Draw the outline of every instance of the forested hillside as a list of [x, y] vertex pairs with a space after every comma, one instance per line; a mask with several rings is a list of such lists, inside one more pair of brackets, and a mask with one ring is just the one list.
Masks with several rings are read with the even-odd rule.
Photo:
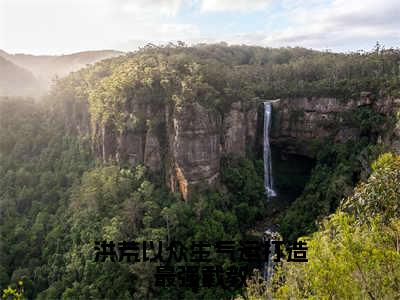
[[[400, 98], [400, 50], [377, 47], [372, 51], [344, 54], [321, 52], [300, 48], [280, 48], [216, 45], [146, 47], [134, 53], [104, 60], [59, 80], [48, 96], [38, 103], [26, 98], [2, 97], [0, 104], [0, 289], [22, 287], [25, 298], [34, 299], [225, 299], [245, 297], [252, 299], [352, 298], [395, 299], [400, 295], [399, 276], [399, 158], [394, 154], [381, 154], [396, 150], [398, 119], [396, 99]], [[309, 242], [308, 263], [301, 264], [284, 262], [277, 267], [273, 284], [249, 277], [249, 286], [232, 288], [200, 286], [196, 289], [159, 287], [155, 285], [156, 264], [149, 262], [95, 262], [95, 241], [180, 241], [189, 249], [193, 241], [223, 241], [260, 240], [265, 227], [277, 223], [284, 240], [293, 241], [301, 237]], [[312, 150], [306, 151], [282, 134], [273, 157], [281, 157], [274, 160], [276, 184], [289, 195], [288, 200], [267, 201], [264, 190], [264, 173], [261, 151], [262, 133], [256, 131], [263, 118], [258, 107], [264, 99], [285, 99], [289, 107], [277, 106], [273, 109], [290, 111], [290, 104], [302, 98], [315, 99], [316, 106], [340, 100], [344, 107], [329, 113], [336, 118], [319, 123], [329, 134], [323, 136], [307, 131], [312, 124], [302, 115], [317, 111], [312, 107], [296, 108], [288, 118], [307, 120], [301, 129], [313, 138], [306, 140]], [[226, 268], [243, 266], [227, 257], [211, 256], [211, 264]], [[337, 139], [341, 128], [348, 128], [358, 133]], [[297, 160], [310, 160], [311, 164], [288, 159], [294, 153]], [[261, 268], [260, 264], [254, 263], [251, 268]]]
[[250, 280], [247, 295], [252, 299], [269, 299], [272, 295], [279, 299], [327, 299], [331, 298], [346, 299], [398, 299], [400, 292], [399, 272], [400, 262], [400, 250], [399, 246], [400, 226], [399, 210], [400, 192], [399, 186], [400, 178], [400, 156], [387, 153], [381, 156], [372, 165], [373, 172], [366, 181], [359, 184], [355, 189], [352, 196], [343, 200], [339, 209], [320, 224], [318, 231], [311, 236], [301, 239], [308, 242], [309, 252], [309, 263], [301, 265], [283, 261], [275, 275], [274, 282], [269, 285], [261, 283], [256, 276]]

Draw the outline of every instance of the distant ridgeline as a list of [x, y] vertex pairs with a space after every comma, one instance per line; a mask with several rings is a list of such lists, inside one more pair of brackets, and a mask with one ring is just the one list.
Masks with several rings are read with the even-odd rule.
[[16, 65], [0, 56], [0, 96], [37, 96], [39, 89], [39, 84], [33, 74], [27, 70]]
[[8, 53], [0, 49], [0, 96], [15, 96], [38, 97], [46, 93], [57, 78], [61, 78], [88, 65], [104, 59], [120, 55], [123, 52], [109, 50], [97, 51], [88, 51], [65, 55], [43, 55], [13, 54]]

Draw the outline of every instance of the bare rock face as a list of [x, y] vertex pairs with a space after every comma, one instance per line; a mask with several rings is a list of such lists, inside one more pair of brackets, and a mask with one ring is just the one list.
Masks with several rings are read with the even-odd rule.
[[168, 129], [168, 136], [170, 153], [172, 164], [170, 171], [170, 186], [173, 191], [179, 191], [184, 199], [187, 199], [189, 186], [202, 182], [210, 184], [214, 183], [217, 179], [219, 174], [220, 160], [220, 139], [217, 116], [212, 112], [195, 102], [173, 107], [172, 111], [168, 111], [167, 117], [170, 122]]
[[152, 105], [148, 104], [143, 101], [132, 101], [127, 106], [123, 114], [123, 126], [118, 129], [115, 124], [111, 120], [103, 124], [100, 122], [92, 123], [89, 129], [92, 140], [92, 148], [95, 155], [105, 163], [112, 162], [116, 162], [133, 166], [140, 164], [144, 164], [152, 171], [159, 171], [162, 165], [161, 156], [161, 145], [159, 136], [156, 133], [154, 126], [160, 116], [164, 117], [164, 112], [163, 107], [157, 106], [157, 109], [153, 109]]
[[258, 127], [259, 117], [263, 117], [258, 114], [259, 103], [253, 102], [244, 103], [239, 101], [233, 103], [228, 111], [224, 114], [222, 130], [222, 149], [223, 155], [229, 155], [235, 157], [245, 157], [248, 151], [254, 151], [258, 137]]
[[393, 130], [389, 130], [381, 136], [380, 136], [378, 141], [384, 144], [389, 146], [392, 151], [400, 155], [400, 99], [392, 97], [381, 97], [372, 103], [372, 106], [375, 111], [383, 115], [389, 116], [393, 117], [395, 122]]
[[391, 105], [389, 103], [389, 107], [391, 106], [392, 108], [392, 113], [395, 117], [396, 118], [396, 122], [395, 127], [393, 131], [393, 135], [390, 140], [390, 144], [393, 151], [398, 154], [400, 155], [400, 99], [396, 98], [397, 99], [392, 99], [391, 104]]
[[335, 122], [338, 114], [339, 113], [353, 105], [345, 104], [334, 98], [299, 98], [295, 99], [284, 99], [277, 102], [273, 103], [274, 115], [275, 120], [273, 126], [272, 137], [277, 138], [288, 138], [303, 139], [322, 138], [328, 136], [330, 133], [329, 129], [322, 127], [322, 123], [329, 121]]
[[91, 134], [91, 147], [93, 152], [103, 163], [107, 163], [109, 161], [115, 160], [117, 153], [117, 136], [115, 130], [115, 128], [111, 122], [109, 122], [105, 124], [95, 123], [94, 125], [93, 123], [90, 129], [91, 131], [90, 136]]
[[89, 106], [87, 101], [78, 101], [70, 99], [58, 104], [59, 105], [56, 110], [61, 112], [60, 114], [63, 118], [65, 126], [69, 132], [77, 135], [81, 137], [88, 137], [90, 132], [90, 121]]
[[[70, 114], [69, 126], [75, 126], [74, 131], [91, 136], [94, 153], [105, 162], [114, 161], [131, 165], [144, 164], [153, 172], [165, 171], [165, 178], [170, 189], [181, 194], [183, 199], [187, 199], [192, 187], [198, 184], [214, 184], [218, 181], [221, 157], [227, 155], [237, 157], [243, 157], [261, 147], [263, 136], [262, 124], [263, 116], [262, 101], [233, 102], [225, 112], [221, 113], [215, 109], [207, 108], [194, 101], [181, 104], [163, 102], [159, 99], [130, 99], [122, 113], [123, 122], [119, 129], [111, 121], [104, 124], [94, 124], [89, 118], [87, 107], [83, 104], [78, 107], [66, 107]], [[286, 152], [312, 157], [314, 153], [310, 148], [312, 141], [330, 137], [339, 143], [357, 139], [360, 134], [359, 129], [346, 126], [340, 127], [343, 112], [362, 106], [368, 106], [382, 115], [392, 115], [400, 110], [400, 99], [389, 98], [372, 99], [370, 93], [363, 92], [358, 99], [341, 100], [334, 98], [324, 98], [320, 97], [273, 100], [272, 124], [270, 135], [271, 144], [280, 148]], [[389, 145], [400, 154], [400, 121], [390, 135], [381, 137], [381, 142]]]
[[214, 184], [218, 179], [220, 167], [220, 158], [224, 155], [231, 155], [236, 157], [245, 156], [247, 147], [252, 148], [256, 145], [258, 117], [257, 103], [244, 105], [240, 102], [234, 102], [226, 113], [221, 117], [217, 111], [204, 107], [196, 102], [175, 106], [168, 106], [166, 117], [168, 130], [169, 152], [171, 163], [169, 167], [169, 178], [168, 183], [171, 189], [182, 194], [186, 200], [191, 187], [200, 183]]
[[257, 103], [251, 103], [245, 113], [246, 131], [246, 144], [248, 148], [249, 151], [253, 151], [256, 146], [256, 144], [258, 136], [257, 136], [259, 120], [261, 117], [259, 119], [258, 111], [258, 107]]
[[162, 162], [161, 161], [161, 151], [160, 144], [159, 140], [154, 131], [154, 129], [149, 129], [146, 134], [146, 137], [144, 149], [144, 163], [151, 171], [155, 172], [160, 170]]
[[[125, 107], [123, 125], [118, 131], [116, 125], [111, 122], [92, 124], [92, 146], [95, 154], [105, 163], [113, 161], [134, 166], [140, 163], [146, 165], [152, 172], [158, 172], [165, 166], [168, 185], [172, 191], [179, 192], [185, 200], [192, 186], [200, 183], [213, 184], [218, 180], [220, 167], [220, 159], [222, 155], [232, 155], [238, 157], [246, 155], [246, 149], [253, 147], [257, 138], [257, 127], [258, 117], [257, 104], [252, 105], [235, 102], [223, 116], [217, 111], [203, 106], [197, 102], [187, 102], [180, 105], [174, 104], [150, 105], [143, 101], [133, 100]], [[164, 132], [165, 138], [161, 137], [160, 132]]]
[[129, 165], [134, 166], [140, 163], [144, 163], [144, 148], [145, 138], [146, 132], [136, 132], [132, 130], [125, 130], [121, 135], [118, 144], [118, 155], [117, 160], [121, 162], [125, 161], [129, 162]]
[[[313, 140], [320, 140], [327, 137], [332, 137], [336, 143], [343, 143], [349, 140], [355, 140], [360, 136], [360, 132], [358, 128], [348, 127], [351, 125], [345, 125], [338, 126], [342, 121], [342, 113], [356, 108], [365, 106], [369, 107], [377, 113], [386, 116], [394, 116], [400, 109], [400, 100], [392, 97], [382, 97], [374, 100], [369, 92], [361, 92], [359, 99], [354, 99], [342, 100], [335, 98], [326, 98], [320, 97], [287, 99], [283, 99], [273, 103], [273, 124], [271, 132], [271, 143], [276, 145], [288, 152], [296, 153], [307, 156], [313, 156], [310, 146]], [[390, 131], [379, 138], [380, 142], [391, 147], [395, 151], [400, 153], [400, 122], [398, 121], [393, 131]]]
[[310, 141], [323, 139], [327, 137], [333, 137], [336, 142], [341, 143], [351, 140], [357, 139], [360, 133], [357, 128], [345, 127], [337, 129], [337, 124], [341, 123], [341, 113], [362, 106], [372, 106], [373, 102], [370, 97], [370, 93], [362, 92], [358, 100], [350, 99], [345, 101], [335, 98], [318, 97], [306, 98], [283, 99], [273, 103], [273, 122], [271, 134], [271, 143], [282, 146], [288, 152], [309, 156], [314, 155], [310, 149]]
[[246, 123], [245, 125], [246, 115], [242, 110], [242, 106], [241, 102], [236, 102], [232, 104], [231, 109], [226, 115], [224, 119], [223, 126], [223, 149], [225, 154], [230, 154], [237, 157], [245, 155], [246, 137]]
[[359, 137], [360, 133], [359, 129], [355, 128], [343, 128], [339, 130], [334, 139], [335, 142], [338, 143], [344, 143], [350, 140], [355, 140]]

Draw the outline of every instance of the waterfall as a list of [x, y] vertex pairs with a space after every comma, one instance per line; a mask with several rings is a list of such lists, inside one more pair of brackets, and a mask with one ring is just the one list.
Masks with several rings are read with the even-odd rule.
[[[265, 193], [268, 199], [277, 195], [273, 188], [272, 163], [271, 152], [269, 141], [269, 134], [271, 123], [272, 106], [270, 101], [266, 101], [264, 104], [264, 139], [263, 148], [264, 170], [264, 181]], [[275, 264], [273, 260], [273, 256], [271, 252], [263, 266], [263, 277], [269, 285], [270, 284], [274, 271]], [[265, 230], [263, 237], [264, 242], [268, 241], [277, 240], [279, 234], [274, 228], [274, 224]]]
[[264, 102], [264, 141], [263, 148], [264, 170], [264, 185], [266, 194], [268, 199], [276, 196], [276, 192], [273, 189], [272, 166], [271, 155], [271, 151], [269, 141], [269, 133], [271, 120], [271, 116], [272, 108], [271, 103], [267, 101], [268, 102]]
[[[263, 268], [263, 276], [264, 280], [268, 282], [269, 284], [271, 280], [274, 273], [275, 264], [274, 259], [272, 252], [270, 252], [268, 258], [268, 260], [264, 263]], [[280, 236], [278, 232], [273, 228], [277, 227], [273, 225], [268, 228], [264, 231], [263, 240], [263, 242], [268, 242], [280, 240]]]

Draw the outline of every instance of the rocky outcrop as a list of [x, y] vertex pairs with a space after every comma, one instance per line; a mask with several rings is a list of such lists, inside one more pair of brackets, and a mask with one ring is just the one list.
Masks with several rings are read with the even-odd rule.
[[392, 131], [388, 131], [384, 136], [380, 137], [381, 144], [382, 143], [390, 146], [391, 150], [400, 155], [400, 98], [387, 97], [381, 98], [376, 101], [373, 105], [374, 109], [378, 112], [385, 115], [391, 115], [394, 121], [394, 127]]
[[223, 155], [229, 155], [235, 157], [245, 156], [248, 151], [253, 151], [256, 144], [257, 136], [257, 129], [259, 116], [258, 111], [258, 103], [254, 102], [244, 103], [239, 101], [231, 104], [230, 110], [225, 113], [223, 117], [222, 142]]
[[126, 107], [123, 130], [118, 132], [117, 128], [111, 123], [93, 125], [92, 143], [94, 151], [104, 162], [115, 161], [133, 166], [139, 163], [146, 165], [151, 171], [156, 172], [165, 167], [167, 183], [173, 192], [179, 192], [185, 200], [191, 188], [199, 183], [214, 184], [219, 178], [221, 156], [228, 155], [238, 157], [246, 155], [246, 151], [252, 151], [256, 145], [258, 120], [260, 116], [257, 109], [258, 103], [243, 103], [238, 101], [233, 103], [226, 113], [222, 114], [217, 111], [203, 106], [196, 102], [188, 102], [180, 105], [170, 104], [157, 105], [143, 104], [146, 102], [134, 102]]
[[167, 119], [169, 121], [168, 132], [169, 147], [172, 164], [170, 174], [171, 189], [176, 192], [178, 187], [184, 199], [187, 199], [188, 186], [203, 182], [211, 184], [218, 178], [219, 173], [220, 151], [220, 143], [219, 124], [217, 116], [214, 112], [206, 109], [196, 102], [170, 108], [172, 111], [168, 110]]
[[[70, 110], [77, 132], [91, 131], [93, 151], [105, 162], [114, 161], [133, 166], [139, 163], [146, 165], [153, 173], [163, 170], [166, 181], [171, 190], [180, 193], [186, 200], [192, 187], [200, 183], [214, 184], [218, 181], [220, 170], [220, 161], [222, 156], [240, 157], [261, 149], [263, 132], [262, 128], [263, 118], [262, 101], [234, 102], [223, 112], [203, 106], [198, 102], [166, 103], [156, 99], [132, 99], [126, 106], [123, 116], [123, 124], [118, 128], [112, 121], [101, 124], [91, 122], [87, 118], [87, 112], [78, 113], [76, 109]], [[313, 157], [314, 153], [310, 147], [313, 141], [329, 137], [339, 143], [357, 139], [360, 134], [360, 129], [350, 125], [343, 126], [343, 113], [366, 105], [382, 115], [393, 115], [400, 107], [400, 99], [384, 98], [376, 100], [372, 99], [369, 93], [362, 93], [358, 100], [352, 99], [345, 101], [334, 98], [298, 98], [273, 101], [272, 126], [270, 133], [270, 143], [285, 152]], [[391, 135], [381, 137], [382, 143], [389, 144], [400, 153], [400, 123], [398, 123]]]
[[261, 139], [262, 133], [260, 134], [262, 128], [259, 126], [261, 118], [259, 114], [259, 106], [257, 102], [248, 103], [245, 113], [245, 121], [246, 141], [245, 139], [246, 147], [246, 151], [255, 152], [257, 145], [257, 141]]
[[227, 113], [223, 123], [223, 148], [225, 153], [229, 153], [235, 156], [242, 156], [245, 154], [246, 138], [246, 129], [245, 122], [246, 118], [245, 114], [242, 109], [242, 102], [236, 102], [231, 105], [231, 110]]
[[400, 121], [397, 121], [396, 126], [394, 131], [394, 135], [390, 143], [393, 150], [395, 152], [400, 155]]
[[154, 129], [149, 129], [146, 133], [145, 143], [144, 148], [144, 158], [143, 162], [151, 171], [155, 172], [160, 170], [162, 162], [161, 159], [161, 148], [159, 138], [158, 138]]
[[319, 97], [286, 99], [282, 99], [273, 103], [273, 123], [271, 133], [271, 143], [284, 149], [284, 151], [308, 156], [313, 156], [314, 152], [311, 148], [312, 141], [319, 140], [329, 137], [333, 138], [335, 142], [340, 143], [357, 139], [360, 135], [360, 129], [344, 122], [343, 121], [343, 113], [351, 111], [360, 107], [369, 107], [378, 113], [387, 116], [391, 115], [396, 111], [397, 107], [395, 103], [399, 100], [390, 97], [375, 100], [371, 98], [371, 94], [367, 92], [363, 92], [358, 99], [341, 100], [336, 98], [323, 98]]
[[157, 132], [159, 123], [163, 122], [164, 110], [162, 106], [152, 104], [141, 101], [136, 101], [127, 105], [126, 109], [123, 113], [123, 124], [119, 129], [112, 121], [108, 121], [104, 124], [100, 123], [95, 123], [91, 125], [92, 146], [94, 153], [105, 163], [113, 161], [134, 166], [140, 163], [145, 164], [150, 170], [155, 172], [160, 170], [162, 165], [162, 152], [161, 137], [162, 133]]

